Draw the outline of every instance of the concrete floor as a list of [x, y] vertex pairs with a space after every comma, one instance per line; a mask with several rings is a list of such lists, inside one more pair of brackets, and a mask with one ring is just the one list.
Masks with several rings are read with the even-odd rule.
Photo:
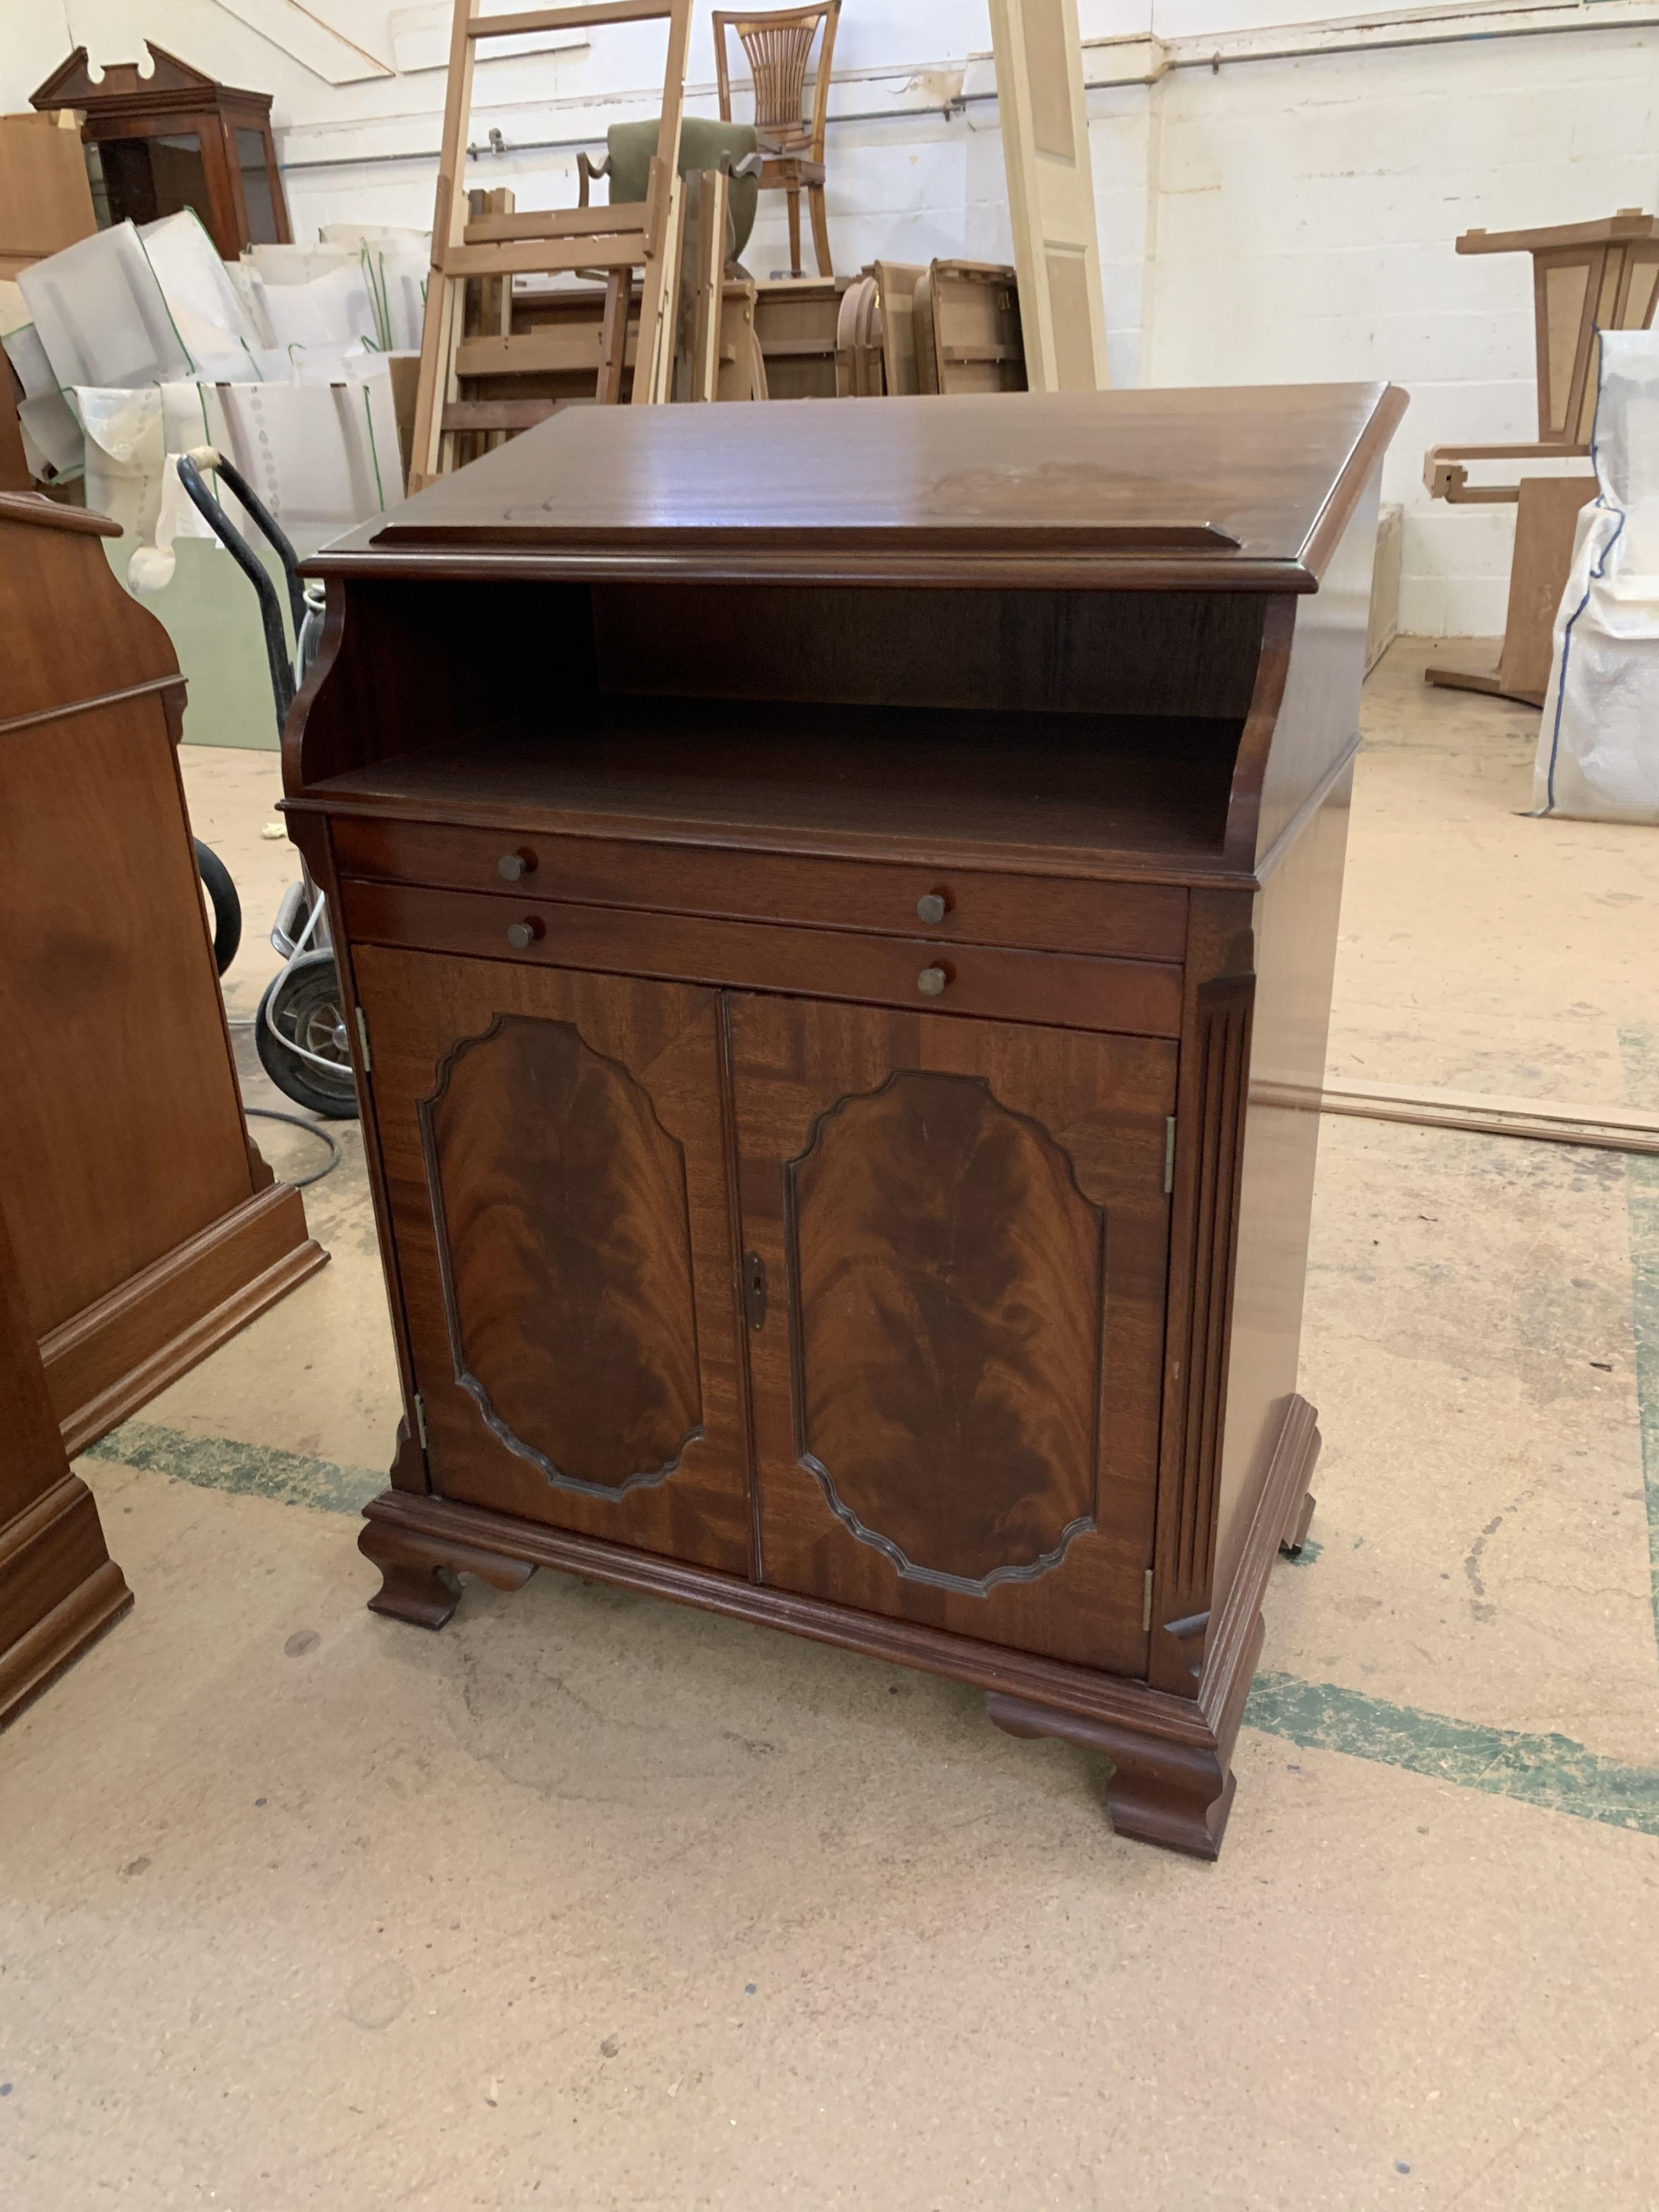
[[[1209, 1869], [1111, 1837], [1088, 1758], [1001, 1736], [967, 1690], [548, 1574], [510, 1600], [475, 1584], [441, 1637], [374, 1619], [351, 1515], [381, 1480], [396, 1414], [388, 1338], [356, 1137], [308, 1202], [335, 1263], [83, 1461], [137, 1607], [0, 1741], [0, 2205], [16, 2212], [523, 2208], [1080, 2207], [1650, 2212], [1659, 2202], [1659, 1161], [1335, 1119], [1323, 1134], [1303, 1381], [1328, 1438], [1311, 1545], [1273, 1578], [1266, 1656], [1238, 1747], [1239, 1795], [1222, 1862]], [[1659, 1107], [1659, 976], [1651, 956], [1656, 833], [1525, 819], [1536, 714], [1422, 686], [1423, 647], [1402, 641], [1368, 687], [1330, 1062], [1342, 1074]], [[272, 760], [186, 750], [196, 823], [238, 874], [256, 938], [291, 861], [257, 834], [276, 795]], [[229, 981], [232, 1012], [249, 1016], [269, 961], [256, 944]], [[279, 1170], [315, 1146], [260, 1124]]]

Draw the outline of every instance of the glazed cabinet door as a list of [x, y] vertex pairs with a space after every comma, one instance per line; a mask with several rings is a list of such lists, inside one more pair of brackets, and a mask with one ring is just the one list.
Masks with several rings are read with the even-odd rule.
[[747, 1437], [743, 1419], [718, 994], [678, 985], [368, 946], [354, 957], [374, 1056], [370, 1079], [393, 1220], [396, 1259], [434, 1489], [447, 1497], [744, 1575], [750, 1569]]
[[1132, 1676], [1146, 1672], [1145, 1583], [1152, 1553], [1170, 1200], [1164, 1192], [1167, 1120], [1174, 1107], [1176, 1051], [1173, 1042], [735, 994], [728, 998], [757, 1469], [759, 1574], [767, 1583]]

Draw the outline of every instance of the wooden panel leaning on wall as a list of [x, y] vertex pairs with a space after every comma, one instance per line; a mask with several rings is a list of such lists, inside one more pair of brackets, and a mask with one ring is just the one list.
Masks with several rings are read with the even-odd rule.
[[0, 1079], [8, 1103], [0, 1149], [0, 1194], [25, 1310], [66, 1449], [77, 1453], [325, 1262], [327, 1255], [308, 1237], [300, 1193], [276, 1182], [249, 1137], [209, 941], [176, 752], [185, 688], [166, 632], [116, 581], [100, 540], [117, 526], [31, 494], [0, 495], [0, 854], [6, 898], [4, 956], [0, 961]]

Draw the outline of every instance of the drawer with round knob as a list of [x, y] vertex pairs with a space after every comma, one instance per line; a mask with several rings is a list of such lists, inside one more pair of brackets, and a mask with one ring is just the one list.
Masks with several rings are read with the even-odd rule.
[[347, 878], [339, 886], [345, 931], [350, 941], [802, 996], [831, 998], [1097, 1031], [1176, 1037], [1181, 1030], [1182, 970], [1178, 964], [968, 945], [943, 949], [921, 933], [905, 938], [642, 913], [632, 909], [512, 898]]
[[340, 874], [439, 888], [789, 925], [1156, 960], [1179, 960], [1184, 952], [1188, 894], [1181, 886], [1100, 883], [1081, 879], [652, 842], [343, 817], [331, 824]]

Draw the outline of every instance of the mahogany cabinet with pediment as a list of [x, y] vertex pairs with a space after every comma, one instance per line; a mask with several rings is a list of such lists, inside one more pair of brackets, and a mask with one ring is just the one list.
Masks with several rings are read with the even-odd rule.
[[1117, 1830], [1213, 1857], [1233, 1795], [1230, 1765], [1273, 1557], [1305, 1534], [1317, 1431], [1296, 1376], [1309, 1214], [1382, 454], [1405, 403], [1386, 386], [1044, 396], [765, 410], [738, 435], [702, 409], [554, 421], [325, 551], [329, 635], [285, 738], [289, 822], [330, 893], [358, 1035], [360, 1094], [407, 1409], [392, 1477], [360, 1540], [384, 1577], [375, 1609], [437, 1627], [458, 1602], [457, 1570], [514, 1589], [542, 1565], [609, 1580], [969, 1681], [1003, 1728], [1104, 1752]]

